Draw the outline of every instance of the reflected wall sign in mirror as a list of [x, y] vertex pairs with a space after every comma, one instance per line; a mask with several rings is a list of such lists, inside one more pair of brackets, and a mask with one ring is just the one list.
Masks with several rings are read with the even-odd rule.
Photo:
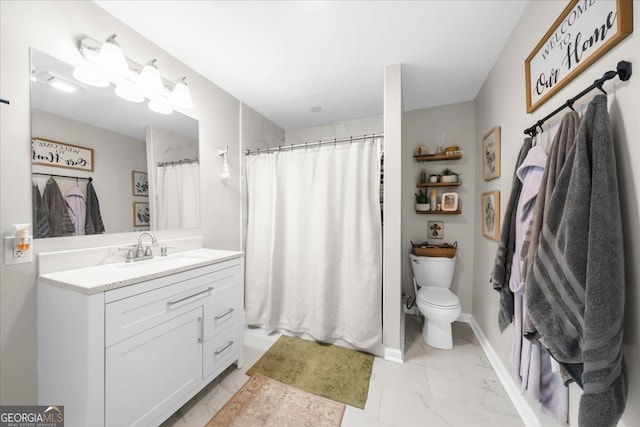
[[[47, 54], [31, 49], [31, 107], [32, 139], [52, 141], [42, 154], [43, 147], [39, 147], [38, 156], [45, 155], [54, 160], [49, 165], [41, 160], [32, 162], [32, 178], [34, 185], [34, 232], [37, 237], [54, 237], [53, 232], [38, 234], [38, 224], [57, 220], [43, 209], [43, 201], [51, 205], [59, 196], [69, 204], [69, 217], [72, 222], [79, 223], [76, 214], [91, 196], [87, 191], [90, 182], [106, 234], [147, 229], [187, 228], [199, 226], [199, 181], [191, 178], [189, 191], [179, 191], [166, 185], [158, 185], [158, 176], [185, 174], [199, 177], [198, 121], [177, 112], [167, 115], [156, 114], [147, 107], [147, 101], [135, 104], [115, 96], [113, 84], [105, 88], [91, 87], [72, 78], [73, 67]], [[73, 153], [73, 146], [93, 151], [93, 171], [64, 167], [77, 161], [78, 153]], [[132, 170], [148, 176], [148, 194], [132, 192]], [[149, 204], [150, 222], [132, 221], [131, 206], [135, 204]], [[178, 214], [172, 210], [186, 204], [194, 214], [186, 221], [174, 219]], [[77, 225], [74, 229], [54, 236], [83, 234], [84, 227]], [[96, 204], [84, 206], [95, 215]], [[52, 188], [53, 181], [59, 190], [59, 195]], [[183, 193], [188, 194], [188, 200], [181, 199]]]

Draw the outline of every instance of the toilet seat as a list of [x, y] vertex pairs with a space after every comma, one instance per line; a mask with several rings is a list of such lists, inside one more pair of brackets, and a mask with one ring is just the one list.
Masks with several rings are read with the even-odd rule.
[[443, 288], [424, 286], [418, 291], [417, 298], [418, 303], [436, 308], [445, 309], [456, 309], [459, 305], [459, 298], [448, 289]]

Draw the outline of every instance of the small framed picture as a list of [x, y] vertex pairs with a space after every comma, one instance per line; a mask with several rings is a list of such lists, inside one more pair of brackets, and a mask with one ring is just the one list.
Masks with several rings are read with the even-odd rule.
[[448, 193], [442, 193], [442, 211], [448, 211], [450, 212], [458, 210], [458, 194], [454, 192]]
[[133, 223], [134, 227], [144, 227], [150, 225], [150, 218], [149, 203], [143, 202], [133, 202]]
[[482, 141], [483, 157], [483, 173], [484, 181], [488, 181], [497, 178], [501, 176], [501, 152], [500, 131], [500, 127], [493, 127], [484, 137]]
[[482, 217], [482, 232], [484, 236], [490, 239], [498, 241], [500, 232], [500, 191], [490, 191], [482, 194], [481, 219]]
[[427, 234], [429, 239], [443, 239], [444, 235], [444, 221], [428, 221]]
[[148, 176], [146, 172], [136, 171], [131, 171], [132, 179], [132, 196], [148, 196], [148, 191], [149, 187], [148, 180]]

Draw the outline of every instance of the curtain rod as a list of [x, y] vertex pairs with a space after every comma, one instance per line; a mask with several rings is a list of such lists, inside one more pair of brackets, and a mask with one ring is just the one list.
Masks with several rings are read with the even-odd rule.
[[81, 177], [65, 175], [52, 174], [48, 173], [43, 173], [33, 172], [32, 175], [44, 176], [54, 178], [63, 178], [79, 180], [88, 180], [89, 182], [93, 181], [91, 177]]
[[182, 160], [173, 161], [159, 162], [157, 163], [157, 167], [163, 167], [182, 164], [195, 163], [199, 162], [199, 158], [191, 159], [186, 158]]
[[632, 72], [632, 63], [625, 61], [620, 61], [617, 65], [617, 69], [614, 71], [612, 70], [605, 72], [601, 78], [594, 81], [594, 83], [578, 94], [574, 97], [568, 100], [562, 105], [542, 119], [538, 121], [532, 126], [524, 130], [524, 133], [532, 137], [536, 136], [538, 126], [542, 131], [542, 125], [550, 118], [554, 116], [565, 108], [573, 109], [573, 104], [580, 98], [596, 88], [601, 91], [606, 95], [606, 91], [602, 87], [605, 81], [610, 80], [618, 76], [622, 81], [626, 81], [630, 79]]
[[328, 140], [321, 140], [314, 142], [307, 142], [303, 143], [286, 145], [282, 145], [275, 147], [260, 148], [255, 150], [245, 150], [245, 155], [267, 153], [274, 151], [280, 151], [283, 149], [289, 150], [290, 149], [305, 148], [318, 146], [322, 145], [349, 142], [363, 140], [370, 138], [384, 137], [384, 133], [382, 132], [377, 134], [365, 135], [354, 137], [343, 138]]

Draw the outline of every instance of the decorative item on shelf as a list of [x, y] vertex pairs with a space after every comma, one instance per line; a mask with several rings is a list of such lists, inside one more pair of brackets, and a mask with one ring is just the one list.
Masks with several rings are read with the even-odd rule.
[[436, 155], [441, 155], [445, 154], [444, 147], [442, 146], [438, 146], [436, 150]]
[[435, 189], [432, 189], [431, 194], [430, 203], [430, 207], [432, 211], [436, 211], [437, 209], [437, 194]]
[[425, 242], [418, 244], [412, 242], [413, 251], [416, 256], [443, 257], [452, 258], [455, 256], [457, 249], [457, 241], [452, 244], [446, 243], [439, 245], [435, 245]]
[[430, 172], [429, 182], [432, 183], [437, 183], [439, 178], [438, 174], [434, 172], [432, 172], [431, 174]]
[[445, 154], [449, 155], [452, 154], [460, 153], [461, 152], [459, 146], [455, 145], [451, 146], [449, 146], [445, 148]]
[[458, 182], [459, 173], [455, 172], [449, 168], [446, 168], [441, 172], [440, 177], [440, 182], [447, 183], [451, 183]]
[[442, 193], [442, 211], [449, 212], [458, 210], [458, 194], [454, 192], [448, 193]]
[[420, 145], [416, 147], [416, 151], [415, 151], [417, 156], [422, 156], [427, 154], [427, 150], [425, 146], [421, 145]]
[[422, 170], [420, 173], [420, 183], [423, 184], [427, 182], [427, 178], [426, 171]]
[[424, 195], [421, 189], [418, 191], [420, 192], [415, 194], [416, 198], [416, 210], [419, 211], [429, 211], [431, 208], [430, 203], [429, 205], [426, 195], [426, 191]]

